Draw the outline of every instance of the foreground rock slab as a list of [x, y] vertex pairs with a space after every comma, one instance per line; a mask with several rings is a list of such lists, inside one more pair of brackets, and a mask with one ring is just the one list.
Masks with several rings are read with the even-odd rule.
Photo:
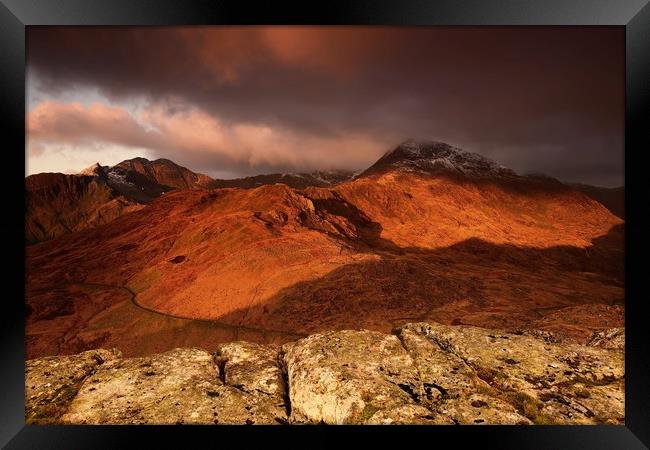
[[255, 395], [224, 383], [218, 366], [213, 355], [205, 350], [195, 349], [177, 349], [149, 357], [125, 359], [102, 367], [87, 379], [61, 420], [63, 423], [116, 424], [234, 424], [273, 423], [286, 421], [286, 413], [282, 400], [266, 394]]
[[422, 400], [428, 407], [450, 418], [457, 424], [532, 424], [530, 420], [518, 412], [514, 406], [501, 398], [499, 393], [477, 375], [476, 371], [457, 355], [441, 347], [427, 335], [429, 324], [409, 324], [398, 331], [399, 338], [414, 360], [425, 395]]
[[293, 419], [297, 421], [321, 422], [331, 424], [365, 423], [374, 424], [407, 423], [453, 423], [448, 418], [435, 416], [431, 411], [419, 404], [422, 388], [417, 370], [412, 359], [396, 336], [370, 331], [339, 331], [313, 335], [292, 344], [284, 344], [283, 349], [287, 368]]
[[104, 363], [114, 361], [121, 356], [120, 352], [113, 350], [105, 350], [101, 349], [84, 352], [76, 355], [48, 357], [26, 361], [26, 390], [25, 394], [26, 406], [26, 424], [36, 423], [43, 424], [60, 422], [61, 415], [65, 413], [76, 396], [84, 381]]
[[[76, 355], [40, 358], [26, 362], [26, 416], [28, 423], [123, 424], [526, 424], [624, 424], [624, 358], [618, 345], [602, 345], [603, 338], [589, 346], [551, 343], [540, 338], [466, 326], [449, 326], [431, 323], [411, 323], [390, 334], [364, 330], [347, 330], [318, 333], [280, 347], [241, 342], [222, 344], [212, 351], [196, 348], [184, 348], [140, 358], [122, 358], [117, 350], [93, 350]], [[601, 333], [608, 342], [621, 339], [624, 329]]]
[[456, 327], [425, 323], [407, 325], [401, 330], [401, 334], [413, 332], [435, 343], [444, 353], [458, 358], [491, 388], [491, 393], [511, 404], [522, 414], [535, 423], [547, 424], [624, 424], [624, 356], [622, 352], [593, 347], [567, 344], [554, 345], [532, 337], [499, 333], [481, 328], [460, 326]]

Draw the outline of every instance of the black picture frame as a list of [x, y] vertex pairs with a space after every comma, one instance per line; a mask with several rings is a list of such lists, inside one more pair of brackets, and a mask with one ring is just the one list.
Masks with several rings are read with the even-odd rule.
[[[0, 0], [0, 114], [5, 145], [2, 160], [6, 167], [0, 178], [4, 186], [1, 192], [6, 209], [0, 228], [6, 243], [3, 300], [1, 353], [2, 409], [0, 416], [0, 445], [10, 448], [115, 448], [146, 439], [147, 447], [176, 445], [175, 441], [187, 442], [198, 437], [213, 445], [222, 445], [225, 438], [235, 439], [243, 447], [249, 439], [268, 433], [282, 440], [283, 444], [335, 445], [352, 432], [365, 443], [370, 439], [403, 444], [416, 439], [432, 445], [452, 441], [454, 446], [479, 445], [483, 448], [579, 449], [646, 448], [650, 445], [650, 357], [646, 346], [647, 338], [642, 259], [646, 242], [642, 200], [647, 168], [642, 162], [645, 152], [650, 150], [650, 7], [647, 0], [543, 0], [349, 1], [291, 4], [196, 0]], [[626, 426], [345, 427], [268, 427], [54, 426], [26, 426], [24, 414], [24, 366], [25, 360], [24, 303], [24, 199], [19, 193], [24, 185], [25, 144], [25, 26], [42, 25], [194, 25], [271, 24], [446, 25], [610, 25], [626, 27], [625, 233], [626, 237], [626, 369]]]

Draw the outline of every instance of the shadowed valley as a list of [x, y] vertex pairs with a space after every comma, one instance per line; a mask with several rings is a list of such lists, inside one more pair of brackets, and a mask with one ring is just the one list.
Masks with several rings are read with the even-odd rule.
[[[281, 183], [253, 187], [212, 188], [205, 178], [161, 192], [136, 208], [101, 224], [94, 224], [27, 247], [27, 321], [28, 357], [73, 353], [97, 347], [118, 347], [126, 356], [138, 356], [182, 346], [204, 346], [241, 339], [263, 343], [281, 343], [316, 331], [362, 328], [386, 332], [407, 322], [426, 321], [477, 326], [521, 333], [547, 333], [553, 340], [586, 342], [596, 330], [623, 326], [623, 221], [600, 203], [558, 180], [520, 176], [484, 158], [443, 144], [406, 141], [364, 173], [324, 186], [291, 187]], [[152, 182], [172, 184], [144, 170], [135, 171]], [[139, 186], [137, 177], [126, 177], [131, 186]]]

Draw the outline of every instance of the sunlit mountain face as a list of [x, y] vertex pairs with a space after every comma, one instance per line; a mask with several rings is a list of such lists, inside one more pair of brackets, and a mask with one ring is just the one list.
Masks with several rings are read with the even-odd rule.
[[[364, 171], [272, 175], [229, 180], [215, 180], [165, 160], [132, 159], [113, 166], [94, 165], [75, 175], [43, 174], [27, 177], [28, 212], [26, 233], [29, 242], [47, 241], [28, 247], [28, 329], [38, 330], [29, 341], [31, 355], [79, 351], [99, 344], [116, 346], [135, 356], [182, 342], [221, 342], [234, 338], [233, 330], [244, 330], [253, 341], [282, 342], [313, 332], [359, 326], [385, 332], [406, 321], [431, 321], [509, 330], [540, 329], [579, 343], [589, 338], [593, 330], [623, 325], [623, 221], [603, 203], [552, 177], [521, 175], [493, 160], [440, 142], [407, 140], [394, 147]], [[96, 315], [104, 318], [93, 324], [78, 319]]]

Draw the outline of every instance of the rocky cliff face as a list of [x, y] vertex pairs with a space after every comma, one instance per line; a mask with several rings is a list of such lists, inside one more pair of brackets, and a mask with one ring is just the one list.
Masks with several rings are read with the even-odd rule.
[[164, 193], [173, 189], [190, 189], [206, 187], [214, 180], [205, 175], [193, 172], [168, 160], [162, 159], [151, 161], [144, 158], [134, 158], [110, 167], [96, 163], [77, 174], [44, 173], [27, 176], [25, 180], [25, 197], [26, 204], [25, 229], [26, 243], [31, 244], [52, 239], [74, 232], [103, 225], [126, 213], [140, 209]]
[[[192, 347], [139, 358], [122, 358], [117, 350], [95, 350], [68, 356], [45, 357], [26, 362], [26, 415], [28, 423], [121, 424], [273, 424], [304, 423], [353, 424], [622, 424], [624, 420], [624, 361], [619, 330], [598, 335], [598, 347], [554, 344], [535, 337], [500, 333], [481, 328], [421, 323], [408, 324], [390, 334], [361, 330], [329, 331], [277, 347], [240, 342], [222, 344], [213, 352]], [[604, 345], [609, 337], [618, 343]]]
[[[92, 175], [87, 172], [81, 175], [68, 175], [57, 173], [48, 173], [32, 175], [25, 179], [25, 239], [27, 244], [53, 239], [73, 232], [106, 224], [123, 214], [141, 209], [142, 205], [118, 192], [99, 175]], [[102, 168], [95, 168], [98, 173]]]

